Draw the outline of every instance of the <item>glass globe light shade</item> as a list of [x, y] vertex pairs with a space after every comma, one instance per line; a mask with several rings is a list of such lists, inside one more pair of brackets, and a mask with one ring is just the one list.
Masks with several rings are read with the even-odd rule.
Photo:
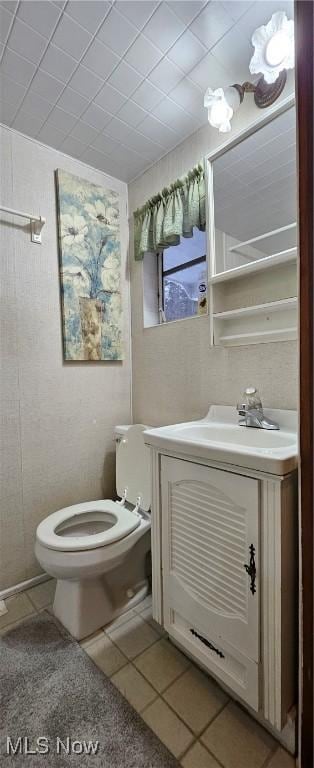
[[294, 68], [294, 20], [288, 20], [286, 15], [283, 11], [279, 11], [273, 14], [268, 24], [260, 27], [255, 31], [252, 37], [252, 43], [255, 49], [249, 66], [251, 74], [261, 73], [268, 84], [274, 83], [282, 70]]
[[226, 89], [219, 88], [215, 90], [208, 88], [204, 97], [204, 105], [208, 110], [208, 120], [211, 125], [223, 133], [231, 131], [231, 120], [240, 103], [240, 96], [236, 88], [231, 86]]
[[281, 30], [273, 35], [270, 39], [266, 46], [265, 55], [266, 60], [268, 64], [272, 67], [278, 67], [286, 58], [289, 53], [289, 40], [286, 34]]

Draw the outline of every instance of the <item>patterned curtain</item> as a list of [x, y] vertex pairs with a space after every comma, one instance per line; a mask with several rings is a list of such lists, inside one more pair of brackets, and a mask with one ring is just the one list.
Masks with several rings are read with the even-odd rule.
[[164, 188], [161, 193], [148, 200], [144, 206], [134, 212], [134, 248], [135, 260], [142, 260], [145, 252], [157, 252], [171, 246], [179, 244], [181, 236], [189, 238], [193, 236], [193, 226], [203, 231], [206, 229], [205, 182], [204, 166], [200, 164], [185, 176], [171, 184], [169, 188]]

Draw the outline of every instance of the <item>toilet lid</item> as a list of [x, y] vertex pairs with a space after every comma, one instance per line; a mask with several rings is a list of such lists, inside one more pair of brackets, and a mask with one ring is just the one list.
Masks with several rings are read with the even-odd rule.
[[139, 526], [141, 521], [141, 516], [111, 500], [100, 500], [73, 505], [62, 509], [49, 516], [39, 524], [36, 534], [37, 539], [40, 543], [48, 548], [61, 551], [73, 551], [93, 549], [111, 544], [125, 537]]
[[143, 431], [149, 428], [143, 424], [131, 425], [118, 445], [116, 459], [116, 487], [118, 495], [122, 498], [125, 491], [127, 491], [126, 500], [132, 504], [136, 505], [138, 497], [141, 497], [140, 508], [148, 512], [151, 505], [151, 480], [150, 457], [150, 449], [144, 444]]

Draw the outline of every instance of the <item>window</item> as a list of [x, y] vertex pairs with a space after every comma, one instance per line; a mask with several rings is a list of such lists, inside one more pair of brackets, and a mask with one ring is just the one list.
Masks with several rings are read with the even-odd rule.
[[167, 322], [207, 313], [207, 274], [206, 251], [206, 233], [194, 228], [192, 238], [182, 238], [179, 245], [168, 248], [158, 255], [158, 275], [159, 289], [158, 293], [159, 315], [159, 322]]

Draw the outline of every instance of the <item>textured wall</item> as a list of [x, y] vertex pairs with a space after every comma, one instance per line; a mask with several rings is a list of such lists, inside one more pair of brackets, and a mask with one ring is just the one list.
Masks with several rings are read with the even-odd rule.
[[[133, 420], [155, 425], [203, 417], [210, 403], [235, 405], [247, 385], [255, 384], [259, 387], [264, 404], [271, 407], [297, 408], [297, 342], [272, 343], [227, 349], [220, 347], [210, 348], [208, 317], [199, 317], [152, 328], [143, 329], [143, 282], [142, 263], [133, 261], [132, 229], [130, 241], [133, 375]], [[140, 205], [199, 161], [201, 157], [218, 147], [222, 140], [218, 132], [209, 126], [205, 126], [175, 149], [129, 186], [129, 205], [130, 215]], [[226, 137], [228, 141], [256, 120], [266, 116], [254, 106], [253, 100], [248, 96], [233, 121], [233, 132]], [[272, 280], [270, 275], [269, 291], [266, 279], [264, 301], [270, 300]], [[284, 98], [294, 89], [291, 77], [284, 93]]]
[[[112, 493], [114, 485], [114, 447], [112, 436], [114, 423], [129, 422], [131, 413], [129, 285], [126, 273], [127, 227], [126, 212], [127, 190], [126, 185], [56, 151], [45, 147], [14, 132], [2, 129], [0, 138], [1, 158], [0, 197], [3, 204], [19, 209], [41, 214], [47, 218], [41, 246], [32, 244], [23, 220], [14, 219], [14, 224], [4, 224], [8, 217], [0, 214], [1, 326], [0, 346], [1, 366], [0, 395], [1, 419], [0, 470], [0, 590], [29, 578], [40, 572], [33, 554], [35, 529], [39, 521], [58, 508], [84, 500], [92, 500]], [[59, 167], [101, 185], [108, 185], [121, 193], [125, 361], [121, 363], [63, 363], [59, 287], [54, 170]]]

